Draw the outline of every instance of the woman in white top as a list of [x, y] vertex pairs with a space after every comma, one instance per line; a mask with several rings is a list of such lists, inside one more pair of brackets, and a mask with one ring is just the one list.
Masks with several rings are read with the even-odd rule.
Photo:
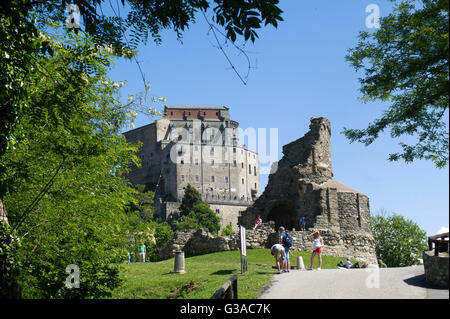
[[323, 239], [321, 237], [319, 232], [317, 231], [316, 231], [309, 236], [314, 236], [313, 247], [313, 251], [311, 257], [311, 265], [309, 269], [310, 270], [314, 269], [313, 268], [314, 256], [317, 255], [318, 255], [319, 261], [319, 266], [317, 269], [317, 270], [321, 270], [322, 262], [322, 258], [321, 254], [322, 252], [322, 248], [324, 245]]

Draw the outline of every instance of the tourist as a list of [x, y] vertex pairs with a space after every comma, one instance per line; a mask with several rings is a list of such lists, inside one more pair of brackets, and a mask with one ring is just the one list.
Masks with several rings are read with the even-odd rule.
[[139, 261], [141, 262], [145, 262], [146, 248], [145, 244], [143, 243], [142, 242], [139, 248]]
[[357, 262], [353, 264], [352, 265], [350, 257], [347, 257], [347, 261], [345, 265], [346, 268], [349, 269], [360, 268], [360, 264]]
[[261, 228], [265, 227], [263, 225], [263, 224], [261, 216], [258, 216], [255, 222], [255, 225], [253, 229], [254, 230], [259, 226]]
[[384, 263], [383, 262], [380, 258], [378, 261], [379, 268], [387, 268], [387, 265]]
[[312, 270], [313, 268], [314, 256], [318, 254], [319, 262], [319, 266], [316, 270], [321, 270], [322, 262], [322, 257], [321, 255], [324, 244], [323, 240], [320, 235], [319, 231], [316, 231], [309, 235], [309, 237], [313, 236], [314, 237], [313, 244], [313, 251], [311, 257], [311, 264], [309, 269], [307, 270]]
[[300, 219], [300, 230], [305, 231], [306, 227], [306, 220], [304, 216]]
[[285, 251], [282, 245], [280, 244], [276, 244], [271, 247], [271, 255], [275, 256], [276, 263], [278, 271], [278, 274], [281, 274], [281, 270], [282, 270], [284, 266], [285, 256]]
[[290, 272], [290, 259], [289, 252], [290, 248], [292, 245], [292, 238], [288, 235], [283, 226], [282, 225], [279, 229], [280, 235], [279, 242], [283, 247], [285, 251], [285, 255], [284, 270], [286, 272]]
[[128, 263], [132, 263], [133, 259], [133, 245], [131, 244], [127, 245], [129, 246], [129, 250], [130, 250], [128, 253]]

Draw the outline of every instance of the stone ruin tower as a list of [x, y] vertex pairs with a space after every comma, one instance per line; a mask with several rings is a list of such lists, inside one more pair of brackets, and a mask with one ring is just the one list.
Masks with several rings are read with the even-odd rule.
[[239, 218], [239, 223], [247, 227], [252, 227], [257, 216], [260, 215], [264, 221], [275, 221], [275, 229], [283, 225], [287, 230], [300, 229], [300, 220], [303, 215], [306, 219], [306, 231], [298, 231], [292, 232], [295, 250], [310, 250], [312, 246], [311, 240], [306, 237], [314, 230], [319, 230], [325, 242], [324, 254], [345, 257], [349, 256], [372, 264], [376, 264], [375, 245], [371, 230], [370, 210], [368, 197], [333, 179], [330, 141], [331, 131], [329, 120], [323, 117], [311, 118], [310, 131], [301, 138], [283, 146], [283, 157], [272, 169], [266, 189], [253, 205], [243, 212]]

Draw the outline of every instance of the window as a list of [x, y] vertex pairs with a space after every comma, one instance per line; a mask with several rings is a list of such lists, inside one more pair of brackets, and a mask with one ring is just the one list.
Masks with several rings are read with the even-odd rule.
[[185, 181], [184, 175], [181, 175], [181, 181], [185, 182], [183, 181]]
[[198, 164], [198, 160], [196, 157], [194, 160], [195, 165], [197, 165], [198, 167], [199, 162]]
[[241, 168], [244, 168], [244, 163], [242, 161], [241, 166]]
[[254, 166], [254, 176], [257, 176], [257, 173], [256, 166]]
[[211, 182], [215, 182], [215, 177], [213, 176], [211, 176]]
[[228, 176], [225, 176], [225, 182], [228, 183], [229, 181], [229, 180]]
[[214, 166], [214, 160], [211, 160], [211, 166]]
[[255, 182], [254, 187], [256, 190], [257, 188], [257, 184]]
[[237, 164], [236, 160], [233, 160], [233, 166], [236, 167], [237, 165]]
[[249, 174], [250, 176], [252, 172], [251, 168], [251, 165], [249, 165]]
[[245, 182], [243, 177], [242, 180], [242, 184], [246, 183]]
[[182, 158], [180, 162], [180, 164], [182, 164], [183, 165], [184, 163], [184, 159]]
[[233, 148], [233, 153], [236, 153], [236, 148]]
[[195, 181], [198, 182], [199, 181], [199, 177], [197, 174], [195, 177]]
[[214, 152], [214, 147], [211, 147], [211, 151], [210, 151], [212, 155]]
[[194, 146], [194, 150], [197, 151], [198, 151], [198, 146]]

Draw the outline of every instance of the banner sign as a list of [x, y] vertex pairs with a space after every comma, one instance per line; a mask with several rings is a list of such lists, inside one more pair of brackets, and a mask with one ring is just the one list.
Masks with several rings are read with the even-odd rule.
[[240, 227], [240, 232], [241, 250], [241, 254], [244, 256], [246, 256], [246, 231], [245, 227], [241, 226]]

